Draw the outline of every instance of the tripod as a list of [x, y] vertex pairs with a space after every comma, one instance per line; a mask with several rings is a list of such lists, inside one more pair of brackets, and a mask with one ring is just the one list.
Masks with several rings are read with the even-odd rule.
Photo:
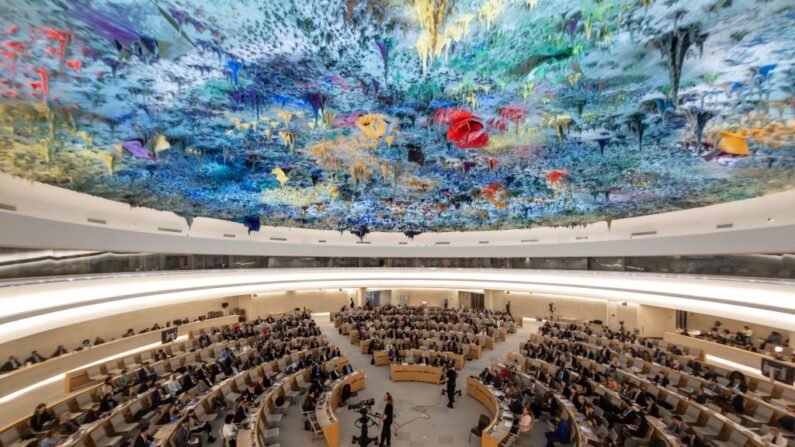
[[371, 443], [379, 441], [377, 437], [370, 438], [368, 432], [369, 426], [376, 424], [376, 421], [372, 418], [370, 416], [367, 408], [362, 408], [358, 410], [360, 415], [355, 423], [361, 430], [359, 437], [353, 435], [352, 444], [362, 447], [367, 447]]

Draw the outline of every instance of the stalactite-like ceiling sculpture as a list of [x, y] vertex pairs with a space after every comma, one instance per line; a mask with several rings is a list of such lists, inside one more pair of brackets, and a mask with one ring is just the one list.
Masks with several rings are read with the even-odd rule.
[[578, 224], [669, 211], [752, 197], [794, 187], [795, 151], [795, 4], [788, 0], [278, 0], [4, 0], [0, 6], [0, 171], [139, 206], [171, 211], [190, 220], [196, 216], [235, 220], [255, 230], [264, 224], [355, 232], [400, 231], [412, 236], [427, 231], [492, 230]]

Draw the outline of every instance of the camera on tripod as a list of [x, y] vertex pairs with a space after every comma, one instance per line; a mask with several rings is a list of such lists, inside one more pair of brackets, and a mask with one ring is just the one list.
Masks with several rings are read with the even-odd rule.
[[375, 398], [370, 398], [353, 404], [349, 404], [347, 408], [349, 409], [347, 410], [359, 410], [364, 408], [368, 411], [373, 406], [375, 402]]
[[347, 408], [358, 412], [359, 416], [355, 423], [355, 425], [361, 430], [359, 436], [353, 436], [352, 440], [352, 444], [359, 447], [366, 447], [371, 443], [377, 443], [379, 439], [369, 436], [368, 431], [369, 427], [377, 424], [377, 420], [374, 418], [379, 418], [381, 414], [375, 413], [371, 413], [371, 409], [375, 402], [375, 398], [371, 398], [353, 404], [349, 404]]

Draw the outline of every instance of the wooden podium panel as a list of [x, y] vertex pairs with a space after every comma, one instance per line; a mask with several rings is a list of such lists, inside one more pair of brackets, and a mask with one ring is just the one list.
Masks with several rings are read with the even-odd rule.
[[381, 351], [376, 351], [373, 353], [374, 361], [374, 366], [385, 366], [390, 364], [389, 353], [386, 349]]
[[441, 384], [443, 368], [424, 365], [414, 365], [392, 364], [390, 367], [390, 377], [393, 382], [406, 381], [415, 381], [436, 384]]
[[488, 433], [498, 421], [499, 407], [498, 400], [490, 390], [476, 378], [472, 377], [467, 377], [467, 394], [480, 402], [487, 410], [491, 416], [491, 420], [488, 426], [482, 431], [482, 447], [498, 447], [499, 441]]
[[470, 344], [469, 352], [468, 352], [467, 356], [468, 360], [479, 359], [481, 351], [481, 347], [478, 345], [474, 344]]

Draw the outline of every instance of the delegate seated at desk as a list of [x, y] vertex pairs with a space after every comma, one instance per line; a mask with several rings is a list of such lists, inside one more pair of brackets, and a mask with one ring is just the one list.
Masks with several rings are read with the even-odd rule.
[[569, 444], [571, 437], [571, 428], [568, 421], [558, 416], [553, 416], [552, 422], [555, 427], [553, 431], [547, 431], [545, 434], [547, 441], [546, 447], [554, 447], [554, 443], [557, 442], [563, 444]]

